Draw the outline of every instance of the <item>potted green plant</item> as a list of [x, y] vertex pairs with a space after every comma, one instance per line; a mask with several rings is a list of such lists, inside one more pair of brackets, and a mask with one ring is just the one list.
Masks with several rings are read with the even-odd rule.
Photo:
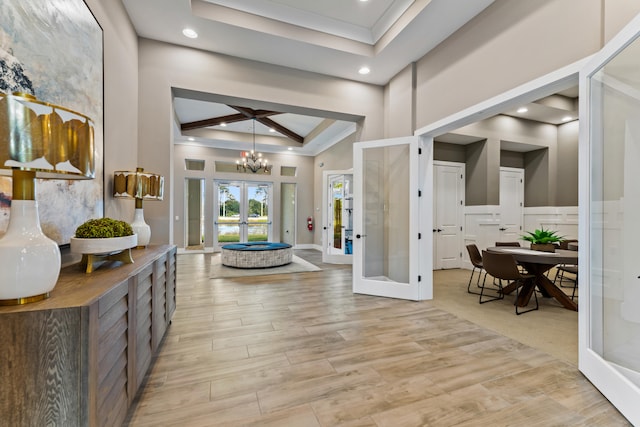
[[563, 236], [558, 236], [557, 231], [545, 230], [543, 226], [539, 229], [537, 229], [532, 232], [526, 232], [526, 234], [521, 236], [522, 239], [531, 243], [531, 249], [546, 252], [555, 252], [556, 244], [560, 242], [563, 238]]
[[71, 251], [84, 254], [96, 254], [107, 253], [134, 247], [137, 245], [137, 236], [133, 231], [131, 226], [126, 222], [109, 218], [90, 219], [82, 224], [76, 229], [75, 236], [71, 238]]

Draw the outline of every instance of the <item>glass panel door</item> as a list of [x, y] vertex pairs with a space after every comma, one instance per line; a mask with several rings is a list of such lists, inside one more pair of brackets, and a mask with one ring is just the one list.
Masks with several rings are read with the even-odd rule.
[[581, 149], [581, 167], [581, 206], [579, 294], [580, 316], [580, 369], [607, 398], [635, 425], [640, 425], [640, 339], [640, 273], [637, 243], [640, 239], [640, 224], [637, 219], [640, 212], [640, 110], [640, 18], [636, 18], [598, 54], [580, 74]]
[[246, 241], [241, 234], [245, 230], [241, 230], [242, 221], [241, 216], [241, 203], [242, 183], [225, 183], [216, 181], [214, 187], [215, 187], [216, 201], [214, 208], [215, 212], [214, 221], [214, 246], [218, 246], [222, 244]]
[[271, 224], [270, 217], [271, 184], [255, 183], [246, 183], [247, 203], [247, 208], [248, 215], [247, 220], [247, 241], [269, 241]]
[[239, 181], [231, 182], [215, 181], [214, 185], [216, 197], [214, 207], [215, 216], [214, 223], [214, 248], [227, 243], [257, 241], [269, 241], [271, 237], [272, 223], [271, 219], [272, 189], [272, 183], [260, 183]]
[[420, 270], [427, 264], [419, 262], [426, 254], [424, 243], [420, 212], [424, 209], [418, 196], [424, 184], [424, 178], [421, 173], [420, 158], [421, 145], [418, 138], [411, 137], [388, 140], [357, 143], [354, 147], [354, 258], [353, 291], [359, 293], [415, 300], [426, 299], [430, 293], [428, 288], [431, 284]]

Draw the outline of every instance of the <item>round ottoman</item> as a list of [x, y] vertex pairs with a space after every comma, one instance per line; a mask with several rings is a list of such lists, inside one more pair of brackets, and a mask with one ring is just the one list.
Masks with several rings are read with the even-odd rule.
[[288, 264], [292, 262], [292, 246], [284, 243], [270, 242], [249, 242], [243, 243], [226, 244], [222, 246], [221, 263], [226, 266], [238, 268], [263, 268], [280, 266]]

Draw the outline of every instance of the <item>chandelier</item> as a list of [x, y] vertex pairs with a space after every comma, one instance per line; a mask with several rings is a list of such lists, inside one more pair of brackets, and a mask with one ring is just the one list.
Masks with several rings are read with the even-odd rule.
[[245, 151], [241, 152], [241, 159], [236, 161], [237, 170], [243, 169], [245, 172], [248, 170], [254, 173], [261, 172], [266, 173], [270, 173], [271, 167], [266, 158], [262, 158], [262, 153], [256, 153], [255, 132], [255, 119], [256, 118], [252, 119], [253, 129], [253, 148], [250, 152]]

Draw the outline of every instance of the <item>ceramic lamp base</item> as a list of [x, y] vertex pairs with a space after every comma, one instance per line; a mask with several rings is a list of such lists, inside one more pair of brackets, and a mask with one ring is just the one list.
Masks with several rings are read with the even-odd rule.
[[12, 200], [9, 223], [6, 234], [0, 240], [0, 271], [2, 275], [0, 282], [0, 304], [22, 304], [44, 299], [55, 286], [59, 276], [61, 264], [61, 255], [57, 243], [50, 239], [42, 232], [38, 217], [37, 202], [33, 200]]
[[135, 208], [134, 221], [130, 224], [135, 234], [137, 234], [137, 247], [145, 247], [149, 244], [151, 235], [151, 230], [149, 225], [145, 222], [142, 208]]

